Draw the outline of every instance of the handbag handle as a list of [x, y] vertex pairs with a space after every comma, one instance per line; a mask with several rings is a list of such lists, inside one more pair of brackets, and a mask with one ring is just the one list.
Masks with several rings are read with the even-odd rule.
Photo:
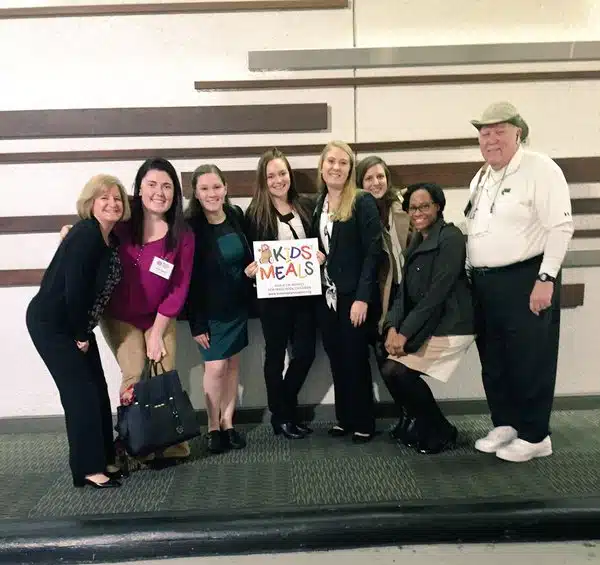
[[158, 375], [158, 367], [160, 367], [162, 373], [166, 372], [161, 360], [157, 362], [147, 358], [146, 358], [142, 372], [140, 377], [140, 381], [147, 380], [153, 377]]

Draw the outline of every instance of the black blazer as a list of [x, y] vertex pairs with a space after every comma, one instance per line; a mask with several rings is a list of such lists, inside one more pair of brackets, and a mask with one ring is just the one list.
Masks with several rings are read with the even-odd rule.
[[[225, 265], [215, 237], [205, 217], [199, 216], [187, 220], [195, 235], [195, 243], [194, 262], [186, 306], [186, 311], [192, 336], [196, 336], [209, 331], [208, 323], [210, 316], [226, 316], [229, 309], [236, 311], [241, 307], [248, 307], [253, 289], [251, 280], [244, 276], [242, 282], [235, 281], [230, 275]], [[245, 261], [245, 266], [253, 261], [253, 254], [244, 232], [243, 226], [244, 222], [242, 209], [235, 205], [225, 205], [224, 209], [228, 223], [240, 238], [244, 247]], [[214, 298], [209, 304], [210, 297]]]
[[[334, 283], [339, 294], [353, 295], [354, 299], [370, 303], [375, 299], [378, 291], [377, 271], [383, 254], [382, 239], [382, 226], [375, 198], [369, 193], [358, 190], [352, 215], [346, 222], [334, 221], [329, 250], [326, 263], [329, 275]], [[314, 213], [310, 232], [312, 237], [318, 237], [321, 251], [325, 252], [320, 233], [320, 221], [325, 195], [321, 194], [318, 199]]]
[[90, 319], [90, 312], [98, 296], [105, 286], [110, 272], [110, 259], [115, 250], [117, 240], [116, 236], [111, 236], [111, 246], [107, 246], [102, 234], [100, 226], [96, 219], [92, 218], [79, 221], [72, 227], [59, 246], [42, 279], [39, 290], [32, 302], [38, 320], [54, 325], [58, 330], [73, 336], [73, 340], [82, 341], [90, 340], [91, 334], [88, 330]]
[[[245, 228], [247, 237], [250, 243], [257, 241], [273, 241], [278, 239], [278, 232], [268, 228], [262, 228], [257, 225], [253, 217], [248, 214], [248, 210], [246, 210], [245, 219]], [[299, 199], [301, 204], [308, 214], [307, 220], [300, 216], [306, 236], [310, 238], [311, 222], [311, 217], [314, 211], [316, 203], [316, 199], [306, 196], [300, 196]]]
[[472, 299], [465, 270], [466, 250], [466, 243], [464, 235], [457, 226], [440, 219], [431, 227], [427, 238], [423, 239], [421, 233], [415, 232], [405, 253], [405, 262], [403, 270], [403, 279], [386, 319], [383, 336], [391, 326], [408, 339], [404, 348], [407, 353], [416, 352], [430, 336], [469, 335], [474, 333], [474, 320]]

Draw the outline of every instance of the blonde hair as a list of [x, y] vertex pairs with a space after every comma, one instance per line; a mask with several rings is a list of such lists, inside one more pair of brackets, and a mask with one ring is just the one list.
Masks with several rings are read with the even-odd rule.
[[78, 216], [82, 219], [88, 219], [93, 217], [92, 211], [95, 200], [106, 190], [116, 186], [119, 191], [123, 206], [123, 213], [120, 219], [122, 221], [130, 219], [131, 213], [128, 195], [121, 181], [114, 176], [105, 174], [98, 174], [91, 178], [85, 185], [76, 203], [76, 208]]
[[342, 141], [335, 140], [328, 143], [323, 150], [320, 156], [318, 165], [317, 186], [317, 190], [321, 193], [327, 192], [327, 187], [322, 177], [321, 171], [323, 163], [329, 151], [334, 148], [344, 151], [348, 156], [350, 163], [350, 169], [345, 183], [343, 188], [339, 206], [332, 216], [332, 219], [336, 221], [346, 221], [352, 217], [354, 205], [358, 191], [355, 178], [355, 160], [353, 151], [348, 144]]

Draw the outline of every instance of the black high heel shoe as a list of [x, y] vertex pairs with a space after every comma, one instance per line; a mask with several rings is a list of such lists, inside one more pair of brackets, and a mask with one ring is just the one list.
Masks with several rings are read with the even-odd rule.
[[298, 426], [290, 422], [289, 422], [279, 424], [273, 423], [272, 424], [273, 431], [275, 435], [282, 435], [288, 439], [301, 439], [305, 437], [305, 435]]
[[[109, 477], [108, 481], [102, 483], [98, 483], [88, 478], [81, 478], [83, 479], [75, 478], [73, 480], [73, 485], [77, 488], [82, 488], [86, 486], [90, 486], [97, 489], [116, 488], [122, 486], [118, 480]], [[108, 474], [105, 475], [108, 476]]]

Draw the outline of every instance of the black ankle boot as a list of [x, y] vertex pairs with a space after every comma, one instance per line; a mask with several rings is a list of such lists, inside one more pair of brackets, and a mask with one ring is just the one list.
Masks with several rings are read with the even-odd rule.
[[401, 435], [398, 440], [406, 446], [411, 448], [416, 447], [420, 440], [419, 424], [417, 418], [412, 416], [407, 416], [405, 421]]
[[409, 418], [406, 409], [402, 408], [401, 414], [397, 422], [389, 431], [389, 435], [392, 440], [396, 441], [401, 440], [406, 432], [407, 427]]
[[242, 449], [246, 447], [247, 443], [244, 437], [233, 427], [225, 430], [221, 430], [221, 442], [225, 448], [236, 449]]
[[457, 428], [448, 422], [441, 430], [432, 431], [420, 439], [414, 448], [421, 454], [437, 454], [456, 447], [458, 435], [458, 431]]

